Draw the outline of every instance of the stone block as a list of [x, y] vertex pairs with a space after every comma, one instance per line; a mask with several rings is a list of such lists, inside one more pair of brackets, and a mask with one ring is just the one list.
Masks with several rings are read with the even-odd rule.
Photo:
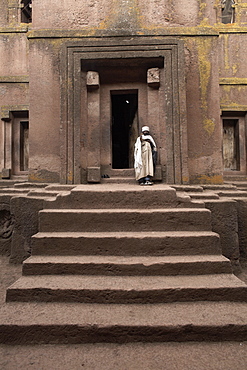
[[7, 194], [3, 194], [5, 195], [0, 195], [0, 254], [5, 255], [10, 255], [11, 247], [12, 237], [14, 226], [14, 217], [10, 212], [10, 200], [12, 196], [13, 195]]
[[2, 179], [10, 179], [11, 175], [11, 169], [3, 168], [2, 171]]
[[212, 230], [220, 235], [220, 239], [222, 251], [222, 254], [233, 262], [239, 259], [239, 251], [238, 228], [238, 224], [237, 203], [233, 200], [224, 199], [226, 200], [215, 200], [205, 201], [205, 206], [211, 211], [212, 217]]
[[160, 77], [159, 68], [150, 68], [152, 69], [148, 69], [147, 74], [147, 80], [148, 86], [152, 87], [153, 88], [159, 88], [160, 84]]
[[11, 244], [11, 250], [10, 263], [20, 263], [31, 255], [31, 236], [38, 232], [39, 228], [38, 226], [39, 222], [39, 211], [43, 209], [44, 199], [40, 198], [29, 197], [23, 196], [16, 196], [11, 198], [10, 203], [10, 210], [14, 217], [15, 221]]
[[99, 183], [101, 180], [101, 174], [100, 167], [88, 167], [87, 170], [87, 181], [90, 183]]
[[100, 83], [99, 78], [99, 73], [94, 71], [88, 71], [87, 74], [87, 86], [90, 90], [90, 88], [96, 89], [99, 88]]
[[240, 256], [246, 258], [247, 256], [247, 216], [246, 218], [247, 212], [247, 198], [235, 198], [236, 203], [237, 207], [238, 217], [238, 228], [239, 244]]
[[154, 180], [161, 181], [162, 179], [162, 167], [163, 166], [160, 165], [156, 166], [154, 178]]

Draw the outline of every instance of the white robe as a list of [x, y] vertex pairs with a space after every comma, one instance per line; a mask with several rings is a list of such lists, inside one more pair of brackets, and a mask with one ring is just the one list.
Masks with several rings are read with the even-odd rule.
[[152, 154], [152, 149], [150, 143], [145, 140], [150, 140], [156, 149], [156, 145], [153, 139], [150, 135], [142, 135], [142, 141], [140, 137], [138, 137], [135, 144], [134, 157], [135, 161], [134, 162], [134, 166], [135, 170], [136, 180], [138, 180], [144, 177], [150, 176], [153, 177], [154, 173], [153, 159]]

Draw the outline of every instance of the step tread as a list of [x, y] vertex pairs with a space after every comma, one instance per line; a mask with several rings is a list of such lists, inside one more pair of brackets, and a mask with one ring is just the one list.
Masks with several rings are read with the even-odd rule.
[[130, 326], [135, 327], [148, 326], [152, 327], [159, 326], [163, 327], [168, 326], [174, 326], [178, 327], [183, 325], [214, 326], [247, 325], [247, 303], [237, 302], [185, 302], [150, 304], [123, 304], [67, 303], [55, 303], [51, 302], [47, 303], [42, 302], [34, 303], [27, 302], [23, 303], [16, 302], [11, 304], [11, 302], [0, 306], [0, 329], [3, 325], [10, 326], [18, 325], [20, 326], [61, 325], [96, 326], [100, 327], [119, 326]]
[[86, 255], [84, 256], [42, 256], [36, 255], [38, 256], [32, 256], [23, 262], [25, 265], [34, 264], [56, 263], [61, 264], [65, 263], [70, 264], [105, 263], [105, 264], [112, 263], [126, 264], [128, 265], [143, 264], [147, 266], [157, 263], [162, 264], [192, 263], [207, 262], [211, 263], [218, 262], [230, 262], [227, 258], [221, 255], [202, 255], [180, 256], [109, 256]]
[[55, 197], [60, 193], [62, 192], [56, 191], [52, 191], [48, 190], [50, 191], [45, 190], [41, 191], [42, 190], [30, 190], [28, 194], [28, 196], [42, 196]]
[[154, 212], [159, 213], [190, 213], [188, 214], [195, 213], [207, 213], [211, 212], [208, 209], [204, 208], [150, 208], [146, 209], [134, 208], [128, 209], [130, 208], [107, 208], [101, 209], [103, 208], [97, 209], [98, 208], [90, 209], [85, 209], [82, 208], [78, 209], [44, 209], [40, 211], [41, 214], [52, 213], [68, 214], [93, 213], [99, 214], [110, 213], [132, 213], [153, 214]]
[[206, 236], [206, 237], [210, 236], [219, 237], [217, 233], [210, 231], [151, 231], [139, 231], [138, 232], [132, 231], [123, 231], [115, 232], [117, 231], [109, 232], [111, 231], [92, 232], [88, 231], [88, 232], [75, 231], [69, 232], [63, 232], [57, 231], [53, 232], [49, 231], [39, 232], [33, 235], [32, 238], [58, 238], [58, 237], [62, 238], [66, 237], [71, 238], [78, 238], [82, 237], [93, 238], [97, 237], [100, 238], [110, 238], [114, 237], [115, 238], [127, 237], [142, 238], [148, 238], [152, 237], [156, 238], [173, 237], [201, 237]]
[[188, 192], [189, 196], [194, 199], [219, 199], [219, 195], [216, 194], [212, 192], [213, 193], [192, 193]]
[[13, 290], [24, 290], [41, 289], [54, 291], [59, 290], [81, 291], [82, 290], [103, 291], [107, 290], [122, 291], [153, 291], [157, 290], [184, 289], [206, 289], [229, 288], [246, 288], [246, 295], [247, 293], [247, 285], [232, 274], [213, 274], [211, 275], [206, 275], [160, 276], [110, 276], [76, 275], [61, 275], [57, 276], [49, 275], [27, 276], [23, 276], [8, 288], [8, 291]]
[[217, 194], [221, 197], [246, 197], [247, 195], [247, 191], [236, 190], [236, 191], [227, 190], [225, 191], [217, 191]]
[[126, 184], [114, 184], [109, 188], [109, 184], [94, 184], [93, 186], [90, 184], [80, 184], [75, 186], [72, 190], [73, 193], [87, 192], [98, 192], [103, 193], [106, 191], [111, 193], [118, 192], [124, 192], [129, 193], [130, 191], [133, 192], [153, 191], [164, 192], [174, 192], [174, 190], [172, 186], [165, 184], [156, 184], [153, 186], [143, 188], [143, 187], [139, 186], [135, 183], [136, 184], [128, 184], [126, 187]]

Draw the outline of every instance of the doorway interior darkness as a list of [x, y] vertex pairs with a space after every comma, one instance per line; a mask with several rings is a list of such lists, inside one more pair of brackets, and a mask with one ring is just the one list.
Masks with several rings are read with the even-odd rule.
[[138, 90], [125, 91], [127, 92], [119, 91], [111, 91], [112, 120], [112, 169], [121, 169], [134, 167], [133, 166], [134, 142], [138, 134], [138, 119], [137, 115], [138, 111]]

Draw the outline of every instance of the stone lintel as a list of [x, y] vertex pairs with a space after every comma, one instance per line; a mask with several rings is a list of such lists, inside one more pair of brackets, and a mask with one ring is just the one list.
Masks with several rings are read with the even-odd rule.
[[7, 122], [10, 122], [11, 120], [10, 116], [10, 112], [19, 111], [28, 111], [29, 109], [29, 105], [7, 105], [2, 107], [0, 111], [0, 119]]
[[247, 105], [230, 104], [228, 105], [220, 105], [221, 112], [222, 111], [231, 111], [242, 112], [246, 112], [247, 110]]

